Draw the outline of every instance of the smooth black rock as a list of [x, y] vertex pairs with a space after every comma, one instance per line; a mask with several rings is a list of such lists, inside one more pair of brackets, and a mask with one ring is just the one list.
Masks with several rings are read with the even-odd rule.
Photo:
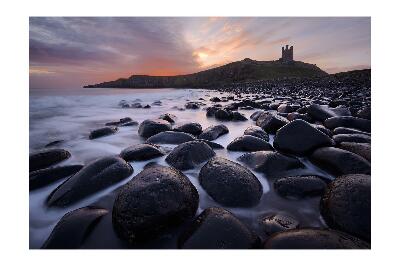
[[192, 135], [187, 133], [174, 131], [165, 131], [159, 133], [152, 136], [146, 140], [147, 143], [151, 143], [172, 144], [179, 144], [190, 141], [194, 140], [196, 138]]
[[48, 185], [63, 178], [70, 176], [74, 174], [80, 170], [83, 166], [84, 165], [67, 165], [65, 166], [61, 166], [42, 169], [30, 172], [29, 175], [29, 190], [32, 190], [40, 188]]
[[314, 127], [307, 122], [302, 120], [295, 120], [280, 128], [277, 132], [274, 141], [274, 147], [280, 151], [292, 154], [299, 155], [306, 155], [314, 150], [319, 147], [328, 146], [333, 146], [334, 142], [331, 138]]
[[283, 197], [290, 198], [300, 198], [317, 196], [321, 196], [324, 192], [327, 185], [326, 182], [317, 176], [289, 176], [291, 177], [286, 177], [278, 179], [274, 182], [274, 187], [278, 194]]
[[191, 122], [193, 123], [188, 123], [178, 126], [173, 129], [175, 131], [187, 133], [196, 136], [202, 133], [202, 127], [199, 123]]
[[278, 232], [285, 231], [293, 229], [297, 229], [299, 226], [299, 222], [295, 219], [294, 218], [287, 215], [279, 214], [280, 213], [276, 214], [268, 215], [261, 219], [260, 223], [263, 230], [267, 235], [271, 235]]
[[129, 161], [143, 161], [148, 160], [162, 156], [165, 154], [164, 151], [161, 150], [159, 146], [152, 144], [144, 143], [146, 144], [138, 144], [131, 146], [128, 147], [121, 151], [120, 155], [124, 160]]
[[207, 117], [211, 117], [215, 115], [215, 114], [220, 108], [213, 106], [211, 107], [207, 107], [206, 110], [206, 115]]
[[92, 131], [89, 136], [89, 139], [94, 139], [109, 135], [114, 134], [118, 131], [118, 128], [116, 127], [102, 127], [104, 128], [97, 129]]
[[178, 243], [178, 248], [191, 249], [247, 249], [256, 247], [258, 243], [258, 239], [249, 229], [249, 228], [230, 212], [222, 208], [212, 207], [204, 210], [186, 230], [180, 235]]
[[259, 117], [256, 122], [256, 125], [261, 127], [262, 129], [268, 133], [274, 133], [280, 128], [289, 123], [289, 120], [281, 116], [274, 114], [266, 113], [262, 113]]
[[175, 123], [177, 121], [177, 117], [175, 115], [168, 113], [160, 115], [159, 119], [162, 119], [167, 121], [171, 123]]
[[49, 206], [54, 206], [61, 207], [70, 205], [96, 192], [106, 188], [128, 177], [133, 173], [133, 167], [121, 158], [116, 156], [108, 156], [96, 160], [83, 167], [79, 172], [72, 176], [64, 182], [51, 193], [47, 201]]
[[209, 101], [216, 102], [221, 102], [221, 99], [217, 97], [213, 97], [209, 99], [211, 100]]
[[105, 209], [93, 207], [84, 207], [65, 214], [57, 224], [44, 244], [41, 248], [48, 249], [75, 249], [79, 248], [87, 238], [95, 225], [97, 224], [102, 217], [109, 212]]
[[371, 133], [366, 132], [356, 129], [344, 127], [338, 127], [334, 129], [333, 132], [335, 135], [340, 134], [358, 134], [371, 135]]
[[361, 143], [371, 143], [371, 137], [367, 135], [361, 134], [336, 134], [338, 135], [334, 135], [333, 138], [336, 143], [348, 142]]
[[307, 112], [310, 116], [316, 120], [323, 121], [327, 119], [332, 117], [345, 116], [350, 116], [351, 114], [349, 109], [340, 107], [335, 108], [331, 108], [327, 106], [316, 104], [311, 104], [308, 108]]
[[201, 106], [197, 103], [189, 102], [185, 104], [185, 108], [188, 109], [199, 109], [200, 107]]
[[210, 196], [217, 202], [226, 206], [237, 207], [250, 207], [258, 204], [262, 195], [262, 185], [254, 174], [248, 169], [239, 164], [221, 157], [214, 157], [207, 162], [201, 169], [199, 175], [199, 180], [201, 185]]
[[202, 141], [191, 141], [179, 145], [170, 152], [166, 158], [166, 162], [172, 166], [180, 170], [186, 170], [194, 168], [201, 163], [206, 161], [215, 155], [215, 153], [209, 145]]
[[300, 119], [311, 123], [313, 120], [309, 115], [305, 114], [301, 114], [296, 112], [292, 112], [287, 115], [287, 119], [290, 121], [297, 120], [295, 119]]
[[315, 164], [321, 168], [337, 176], [348, 174], [370, 174], [371, 170], [371, 165], [367, 160], [360, 156], [354, 153], [344, 150], [338, 148], [330, 147], [326, 147], [315, 150], [310, 156], [310, 160]]
[[244, 132], [244, 135], [249, 135], [263, 139], [263, 140], [268, 142], [269, 141], [269, 137], [268, 133], [267, 133], [261, 128], [257, 126], [250, 126], [252, 127], [248, 127]]
[[274, 178], [285, 176], [287, 172], [295, 169], [303, 168], [305, 166], [296, 158], [287, 156], [277, 152], [269, 151], [258, 151], [256, 152], [246, 153], [238, 158], [238, 162], [239, 161], [244, 163], [256, 171], [264, 173], [267, 177]]
[[339, 144], [339, 148], [345, 150], [346, 150], [359, 155], [364, 158], [370, 162], [371, 162], [371, 145], [368, 143], [357, 143], [347, 142], [343, 142]]
[[217, 120], [227, 121], [232, 120], [232, 117], [233, 115], [231, 111], [224, 109], [218, 109], [215, 113], [214, 115]]
[[263, 111], [257, 111], [253, 113], [250, 117], [251, 120], [256, 121], [257, 121], [257, 120], [261, 114], [266, 113]]
[[211, 141], [216, 139], [222, 135], [229, 133], [229, 131], [227, 127], [225, 125], [221, 124], [219, 125], [211, 126], [205, 129], [198, 137], [199, 139], [203, 139]]
[[129, 125], [136, 125], [139, 123], [135, 121], [134, 121], [129, 117], [124, 117], [126, 118], [122, 118], [118, 121], [114, 121], [106, 123], [105, 126], [121, 126], [125, 124], [130, 123]]
[[199, 204], [199, 196], [196, 189], [186, 176], [176, 169], [157, 165], [153, 165], [146, 168], [125, 185], [121, 189], [114, 203], [112, 217], [113, 226], [118, 236], [132, 243], [153, 239], [171, 228], [181, 224], [195, 215]]
[[249, 135], [243, 135], [243, 136], [236, 138], [230, 143], [228, 144], [227, 149], [233, 151], [269, 151], [274, 150], [272, 146], [269, 143], [262, 139]]
[[313, 229], [296, 229], [279, 232], [271, 236], [264, 244], [264, 248], [269, 249], [370, 249], [370, 245], [366, 242], [342, 232], [332, 230], [320, 229]]
[[237, 112], [232, 112], [232, 121], [246, 121], [248, 120], [245, 116], [244, 114]]
[[330, 183], [321, 200], [320, 209], [321, 207], [321, 214], [328, 226], [334, 229], [340, 230], [361, 238], [370, 241], [371, 237], [371, 178], [367, 175], [348, 175], [346, 176], [340, 176]]
[[350, 116], [342, 116], [340, 117], [333, 117], [328, 119], [324, 121], [324, 125], [328, 128], [330, 129], [334, 129], [338, 127], [345, 127], [358, 129], [362, 131], [371, 132], [371, 121], [366, 119], [359, 118]]
[[313, 125], [314, 127], [323, 133], [332, 138], [333, 136], [333, 132], [322, 125]]
[[30, 154], [29, 157], [29, 172], [41, 169], [46, 168], [69, 158], [71, 155], [67, 150], [61, 149], [55, 148], [57, 149], [51, 148], [53, 149], [44, 149]]
[[166, 131], [172, 130], [171, 124], [167, 121], [162, 119], [155, 119], [151, 120], [146, 120], [141, 123], [138, 130], [138, 133], [141, 137], [148, 138], [152, 136], [161, 132]]

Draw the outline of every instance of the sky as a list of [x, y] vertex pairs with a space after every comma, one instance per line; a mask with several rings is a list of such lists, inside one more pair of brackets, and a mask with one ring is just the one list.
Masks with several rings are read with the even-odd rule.
[[276, 60], [281, 57], [281, 47], [287, 44], [294, 46], [294, 60], [315, 64], [328, 73], [334, 73], [357, 69], [371, 68], [371, 22], [369, 17], [189, 17], [30, 17], [29, 22], [29, 66], [30, 88], [56, 89], [61, 88], [79, 88], [85, 85], [129, 77], [134, 74], [161, 75], [176, 75], [193, 73], [247, 58], [263, 61]]

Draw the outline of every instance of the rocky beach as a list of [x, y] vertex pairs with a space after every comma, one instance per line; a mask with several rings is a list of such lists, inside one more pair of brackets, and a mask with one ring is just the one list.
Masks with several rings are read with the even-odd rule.
[[127, 248], [184, 249], [369, 249], [371, 244], [371, 95], [370, 69], [309, 78], [290, 78], [241, 82], [204, 89], [115, 89], [97, 88], [52, 92], [36, 90], [30, 94], [29, 216], [30, 248], [93, 249], [123, 249]]

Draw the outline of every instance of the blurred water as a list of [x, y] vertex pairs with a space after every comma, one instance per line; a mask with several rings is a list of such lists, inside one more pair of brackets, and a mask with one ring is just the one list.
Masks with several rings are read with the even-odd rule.
[[[87, 139], [90, 131], [104, 126], [106, 122], [114, 121], [124, 117], [130, 117], [140, 123], [145, 119], [156, 118], [166, 112], [174, 114], [179, 118], [177, 124], [189, 122], [199, 122], [203, 128], [222, 123], [212, 118], [207, 118], [204, 109], [179, 111], [188, 101], [196, 101], [201, 97], [208, 106], [212, 105], [208, 99], [214, 96], [228, 96], [228, 94], [214, 91], [185, 89], [142, 89], [138, 90], [124, 89], [95, 89], [63, 90], [34, 90], [30, 92], [30, 153], [43, 148], [47, 143], [57, 140], [63, 140], [59, 147], [67, 149], [73, 156], [59, 165], [76, 164], [85, 164], [97, 158], [107, 155], [115, 155], [125, 148], [131, 145], [145, 141], [137, 134], [138, 126], [128, 127], [120, 127], [118, 132], [113, 135], [93, 140]], [[63, 209], [49, 208], [45, 205], [45, 201], [48, 196], [63, 180], [44, 188], [30, 192], [29, 210], [30, 214], [30, 248], [40, 248], [60, 218], [69, 211], [92, 204], [106, 207], [111, 211], [116, 188], [120, 187], [141, 171], [148, 162], [155, 162], [165, 165], [165, 156], [145, 162], [135, 162], [131, 164], [134, 169], [133, 175], [113, 186], [88, 197], [68, 208]], [[321, 220], [318, 209], [319, 199], [288, 200], [279, 196], [270, 188], [272, 184], [266, 177], [258, 173], [254, 173], [262, 184], [264, 193], [259, 204], [252, 208], [228, 208], [256, 231], [259, 230], [257, 222], [261, 215], [268, 213], [279, 212], [287, 213], [299, 220], [303, 226], [309, 226], [320, 227], [324, 226]], [[97, 247], [120, 248], [125, 246], [114, 235], [112, 229], [110, 215], [107, 215], [93, 232], [84, 247], [92, 248]], [[241, 136], [246, 128], [255, 124], [250, 120], [239, 122], [223, 122], [229, 129], [229, 133], [214, 141], [226, 147], [235, 138]], [[200, 199], [199, 213], [207, 207], [220, 205], [211, 199], [199, 184], [197, 177], [200, 167], [184, 172], [199, 191]], [[121, 108], [118, 104], [122, 100], [141, 102], [143, 106], [158, 101], [162, 102], [161, 106], [152, 105], [150, 109], [142, 109]], [[299, 173], [317, 174], [330, 178], [331, 177], [311, 164], [304, 158], [300, 158], [307, 167]], [[243, 152], [230, 152], [225, 149], [216, 151], [217, 155], [235, 161]], [[174, 248], [174, 236], [170, 236], [164, 247]], [[256, 110], [239, 110], [248, 118]], [[271, 134], [271, 145], [274, 138]], [[158, 243], [153, 246], [163, 246]]]

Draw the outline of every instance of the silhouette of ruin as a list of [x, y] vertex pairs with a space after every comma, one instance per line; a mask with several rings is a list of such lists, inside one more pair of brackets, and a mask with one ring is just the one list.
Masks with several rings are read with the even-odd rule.
[[288, 44], [286, 47], [282, 47], [282, 56], [279, 60], [285, 63], [293, 62], [293, 46], [290, 46], [290, 49]]

